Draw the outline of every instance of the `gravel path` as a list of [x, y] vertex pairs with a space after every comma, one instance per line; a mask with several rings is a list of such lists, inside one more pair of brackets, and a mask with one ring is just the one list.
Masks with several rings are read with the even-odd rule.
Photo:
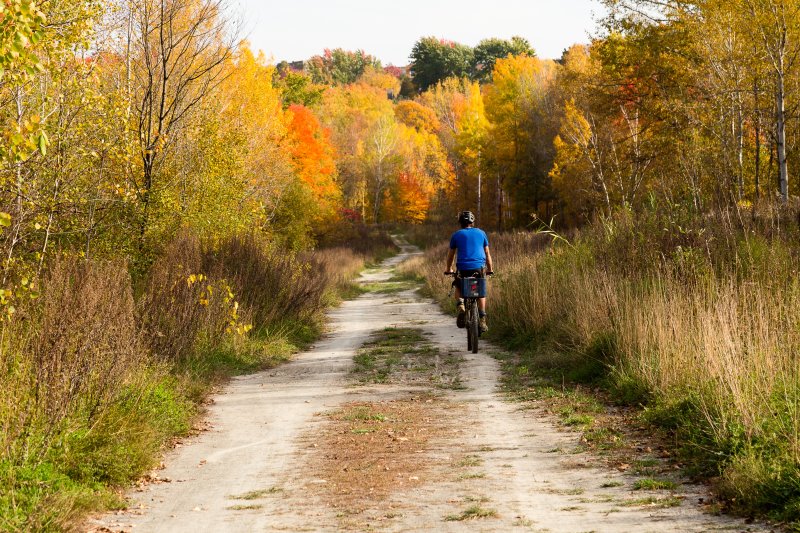
[[[91, 521], [86, 530], [122, 532], [186, 532], [335, 531], [343, 528], [340, 511], [325, 503], [313, 487], [326, 484], [326, 479], [315, 479], [306, 462], [314, 451], [313, 436], [322, 433], [325, 417], [319, 416], [350, 402], [380, 402], [408, 392], [400, 385], [354, 387], [350, 373], [354, 352], [375, 333], [391, 326], [409, 327], [409, 316], [443, 352], [462, 355], [461, 376], [464, 389], [437, 392], [457, 407], [448, 421], [452, 426], [428, 453], [435, 472], [425, 483], [395, 491], [385, 506], [397, 510], [359, 528], [386, 531], [551, 531], [555, 532], [760, 531], [764, 529], [737, 519], [704, 514], [696, 502], [705, 496], [703, 488], [684, 484], [675, 493], [632, 491], [635, 477], [605, 468], [591, 454], [563, 452], [577, 448], [578, 434], [564, 431], [540, 412], [506, 401], [498, 391], [499, 367], [485, 342], [479, 354], [466, 353], [466, 336], [435, 305], [411, 290], [393, 294], [369, 293], [330, 312], [330, 333], [315, 346], [280, 368], [233, 380], [214, 400], [207, 417], [209, 429], [167, 454], [165, 469], [156, 472], [160, 480], [130, 493], [131, 509]], [[391, 278], [393, 267], [416, 251], [403, 245], [403, 253], [362, 276], [364, 282], [377, 283]], [[450, 458], [467, 456], [472, 461], [455, 468]], [[461, 520], [477, 509], [487, 511], [487, 516]]]

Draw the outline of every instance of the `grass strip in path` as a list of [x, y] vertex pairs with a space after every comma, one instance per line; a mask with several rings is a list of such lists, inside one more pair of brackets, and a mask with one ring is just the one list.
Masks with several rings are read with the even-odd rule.
[[447, 389], [459, 389], [463, 387], [460, 380], [459, 367], [463, 360], [462, 356], [454, 354], [442, 354], [436, 345], [429, 341], [420, 329], [408, 328], [387, 328], [377, 334], [359, 350], [354, 359], [355, 365], [352, 373], [360, 383], [383, 383], [430, 386]]

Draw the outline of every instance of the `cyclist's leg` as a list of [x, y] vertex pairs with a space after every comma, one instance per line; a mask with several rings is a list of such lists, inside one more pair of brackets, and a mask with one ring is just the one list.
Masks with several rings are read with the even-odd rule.
[[465, 320], [466, 316], [466, 312], [465, 303], [463, 299], [462, 294], [460, 283], [461, 276], [459, 271], [459, 275], [454, 279], [453, 284], [457, 306], [456, 312], [457, 310], [456, 324], [458, 328], [464, 328], [466, 324]]
[[[488, 331], [487, 317], [486, 310], [486, 297], [478, 299], [478, 309], [480, 325], [480, 329], [481, 333]], [[480, 275], [485, 278], [485, 269], [481, 269]]]

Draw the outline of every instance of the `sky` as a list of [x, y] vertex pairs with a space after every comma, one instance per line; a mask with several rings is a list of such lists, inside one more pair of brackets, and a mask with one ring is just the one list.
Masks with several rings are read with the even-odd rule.
[[321, 53], [326, 48], [362, 49], [380, 59], [383, 64], [406, 65], [413, 45], [420, 37], [435, 36], [474, 46], [482, 39], [490, 37], [508, 38], [519, 35], [528, 39], [540, 58], [559, 58], [564, 49], [577, 42], [587, 42], [596, 29], [595, 17], [604, 13], [598, 0], [410, 0], [394, 1], [372, 0], [238, 0], [240, 13], [245, 27], [245, 34], [253, 49], [260, 50], [275, 61], [302, 60]]

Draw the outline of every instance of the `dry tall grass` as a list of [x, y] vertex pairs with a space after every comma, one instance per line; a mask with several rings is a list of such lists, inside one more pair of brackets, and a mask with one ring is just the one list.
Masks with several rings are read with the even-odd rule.
[[[708, 475], [721, 477], [720, 489], [746, 509], [770, 509], [787, 518], [800, 519], [800, 286], [796, 266], [800, 251], [795, 242], [796, 231], [790, 219], [774, 220], [782, 214], [774, 211], [768, 217], [740, 220], [747, 228], [736, 227], [728, 213], [691, 223], [655, 217], [634, 222], [628, 214], [584, 230], [570, 245], [560, 242], [540, 253], [543, 235], [490, 236], [498, 276], [490, 286], [489, 309], [494, 339], [529, 339], [530, 350], [538, 350], [541, 365], [560, 365], [573, 372], [581, 366], [600, 368], [606, 383], [629, 400], [648, 403], [653, 420], [672, 427], [698, 467]], [[404, 268], [425, 274], [430, 291], [443, 300], [449, 285], [441, 274], [446, 245], [429, 250], [424, 258]]]

